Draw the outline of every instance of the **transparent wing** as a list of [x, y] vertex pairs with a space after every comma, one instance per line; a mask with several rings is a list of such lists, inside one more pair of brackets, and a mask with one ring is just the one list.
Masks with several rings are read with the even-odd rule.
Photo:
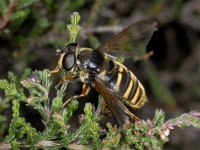
[[156, 22], [151, 21], [147, 20], [143, 20], [135, 23], [129, 26], [113, 37], [109, 40], [107, 41], [99, 47], [96, 49], [107, 52], [115, 52], [118, 56], [124, 53], [125, 55], [129, 56], [130, 54], [132, 55], [136, 55], [141, 53], [140, 51], [145, 49], [145, 48], [153, 34], [153, 33], [156, 29]]
[[101, 81], [101, 80], [97, 78], [95, 81], [95, 84], [96, 88], [103, 97], [109, 109], [114, 116], [117, 120], [120, 126], [122, 127], [125, 122], [126, 118], [125, 111], [125, 106], [122, 99], [120, 99], [120, 97], [110, 89], [108, 88], [107, 87], [104, 82]]

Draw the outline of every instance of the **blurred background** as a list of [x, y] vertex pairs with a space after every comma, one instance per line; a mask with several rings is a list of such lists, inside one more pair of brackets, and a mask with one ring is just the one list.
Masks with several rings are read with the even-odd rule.
[[[155, 32], [147, 47], [147, 51], [153, 51], [155, 54], [146, 60], [135, 62], [129, 59], [123, 63], [134, 73], [143, 84], [146, 90], [149, 102], [141, 109], [136, 112], [139, 117], [143, 119], [152, 118], [156, 109], [163, 109], [166, 114], [166, 119], [172, 118], [192, 110], [196, 110], [200, 108], [200, 16], [200, 0], [194, 0], [118, 0], [65, 0], [61, 1], [57, 0], [0, 0], [0, 79], [6, 78], [9, 70], [20, 76], [21, 76], [26, 68], [37, 69], [54, 69], [57, 63], [58, 57], [55, 50], [64, 46], [68, 40], [68, 36], [66, 25], [70, 23], [70, 15], [75, 11], [79, 12], [81, 16], [81, 24], [82, 30], [78, 37], [77, 42], [84, 47], [96, 47], [117, 33], [123, 28], [137, 21], [144, 19], [151, 19], [157, 21], [159, 30]], [[177, 128], [173, 130], [170, 136], [170, 141], [165, 145], [164, 149], [169, 150], [200, 150], [200, 130], [190, 127], [182, 130]], [[43, 129], [41, 121], [38, 120], [38, 114], [32, 109], [22, 104], [21, 114], [39, 130]], [[0, 98], [0, 111], [1, 115], [6, 116], [7, 120], [1, 127], [0, 132], [0, 137], [6, 135], [12, 113], [10, 107]], [[69, 96], [81, 92], [81, 83], [78, 82], [70, 85], [71, 92], [66, 94]], [[94, 94], [98, 100], [97, 93], [94, 91], [89, 94], [94, 101]], [[88, 97], [84, 102], [93, 100]]]

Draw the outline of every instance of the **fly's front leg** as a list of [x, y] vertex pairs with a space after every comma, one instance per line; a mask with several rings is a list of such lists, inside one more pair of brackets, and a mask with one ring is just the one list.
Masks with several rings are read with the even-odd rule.
[[90, 88], [87, 84], [83, 84], [82, 91], [83, 92], [79, 95], [76, 95], [72, 97], [65, 102], [62, 107], [66, 107], [64, 106], [69, 103], [71, 101], [79, 98], [84, 97], [87, 95], [88, 95], [88, 94], [90, 90]]
[[63, 54], [61, 54], [57, 63], [57, 65], [55, 69], [49, 72], [52, 74], [55, 74], [59, 72], [59, 71], [62, 67], [62, 61], [65, 54], [64, 52]]
[[51, 74], [55, 74], [59, 72], [60, 68], [60, 66], [58, 64], [55, 69], [50, 71]]

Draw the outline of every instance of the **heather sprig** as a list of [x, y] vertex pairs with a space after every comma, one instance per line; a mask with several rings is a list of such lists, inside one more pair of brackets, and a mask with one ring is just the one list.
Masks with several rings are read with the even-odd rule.
[[[152, 150], [157, 149], [157, 150], [161, 149], [166, 142], [170, 140], [169, 137], [170, 132], [176, 127], [185, 128], [183, 127], [192, 126], [196, 128], [200, 128], [200, 110], [190, 112], [169, 120], [165, 121], [165, 113], [161, 110], [156, 110], [153, 119], [142, 120], [137, 122], [126, 121], [122, 128], [108, 122], [107, 125], [107, 130], [105, 130], [105, 136], [100, 135], [103, 129], [100, 124], [99, 121], [103, 119], [99, 112], [100, 105], [96, 108], [90, 103], [86, 103], [84, 109], [84, 114], [79, 114], [79, 118], [80, 127], [73, 132], [70, 131], [70, 127], [74, 125], [69, 122], [74, 115], [74, 113], [79, 107], [78, 99], [71, 101], [66, 107], [62, 107], [65, 100], [65, 96], [67, 92], [68, 81], [62, 82], [61, 86], [55, 88], [53, 82], [54, 78], [48, 70], [31, 71], [27, 69], [21, 78], [10, 72], [7, 79], [0, 80], [0, 89], [4, 91], [5, 97], [0, 98], [1, 109], [9, 106], [4, 101], [12, 101], [12, 118], [8, 132], [8, 134], [0, 145], [0, 149], [7, 149], [12, 147], [14, 149], [27, 147], [38, 148], [46, 148], [50, 147], [54, 149], [62, 148], [63, 147], [71, 149], [130, 149], [134, 148], [139, 150], [148, 149]], [[39, 131], [30, 124], [20, 113], [20, 103], [25, 103], [28, 107], [32, 107], [41, 114], [41, 119], [45, 127], [44, 131]], [[75, 42], [77, 36], [81, 29], [79, 25], [80, 17], [77, 12], [71, 15], [71, 24], [67, 26], [70, 34], [70, 42]], [[56, 92], [54, 97], [50, 96], [53, 88]], [[5, 121], [5, 117], [1, 115], [0, 118], [0, 122]]]

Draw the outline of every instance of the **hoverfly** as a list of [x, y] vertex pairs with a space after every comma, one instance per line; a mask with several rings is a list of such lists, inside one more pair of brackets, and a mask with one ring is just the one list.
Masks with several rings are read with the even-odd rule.
[[[131, 108], [135, 109], [139, 109], [144, 105], [147, 100], [147, 95], [146, 97], [145, 91], [142, 85], [135, 75], [122, 64], [116, 61], [114, 57], [108, 54], [110, 50], [112, 52], [117, 52], [119, 55], [122, 50], [126, 54], [131, 55], [138, 52], [140, 48], [145, 47], [149, 41], [153, 34], [156, 29], [156, 23], [151, 21], [144, 20], [135, 23], [130, 26], [126, 28], [96, 49], [79, 47], [78, 43], [71, 43], [67, 45], [63, 48], [59, 50], [60, 57], [59, 58], [57, 67], [51, 72], [56, 74], [61, 68], [74, 75], [68, 75], [64, 77], [64, 80], [72, 80], [79, 79], [83, 83], [82, 94], [74, 96], [64, 103], [65, 104], [74, 99], [76, 99], [87, 95], [90, 89], [93, 88], [97, 90], [102, 96], [112, 114], [114, 115], [121, 126], [123, 125], [126, 119], [126, 114], [131, 118], [137, 121], [139, 118], [132, 113], [128, 108], [127, 105]], [[131, 52], [130, 48], [133, 50]]]

